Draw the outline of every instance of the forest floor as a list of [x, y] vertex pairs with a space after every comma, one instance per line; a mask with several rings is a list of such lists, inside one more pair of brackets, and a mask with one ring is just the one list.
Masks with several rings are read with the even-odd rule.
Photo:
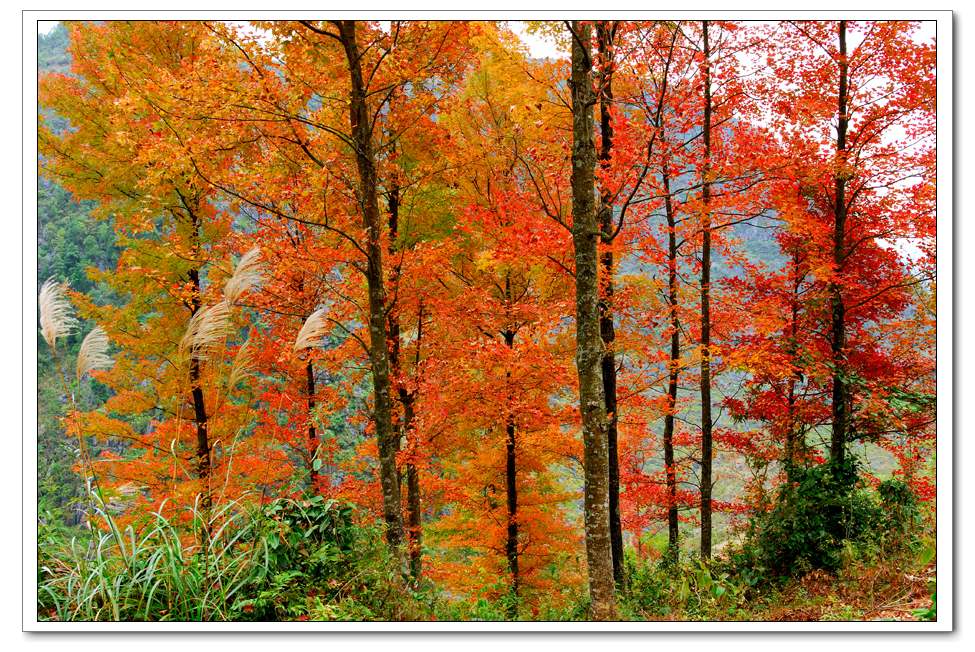
[[933, 594], [936, 583], [936, 562], [925, 561], [916, 554], [906, 551], [895, 556], [876, 559], [870, 562], [852, 562], [835, 574], [818, 569], [774, 587], [760, 585], [728, 600], [715, 600], [711, 594], [706, 599], [697, 601], [676, 596], [667, 615], [661, 616], [658, 608], [637, 614], [635, 619], [653, 621], [755, 621], [778, 622], [839, 621], [916, 621], [933, 619], [935, 615]]

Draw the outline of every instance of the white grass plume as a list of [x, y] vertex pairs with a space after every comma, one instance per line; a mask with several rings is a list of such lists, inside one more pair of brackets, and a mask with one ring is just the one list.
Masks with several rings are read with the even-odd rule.
[[109, 340], [104, 330], [98, 325], [87, 334], [82, 343], [78, 353], [76, 367], [77, 377], [79, 381], [87, 374], [94, 370], [109, 369], [114, 362], [108, 354]]
[[251, 341], [249, 337], [238, 350], [233, 362], [228, 379], [227, 390], [228, 394], [232, 392], [236, 385], [247, 377], [251, 375], [253, 368], [254, 361], [251, 349]]
[[50, 348], [54, 349], [58, 339], [65, 337], [72, 332], [77, 322], [72, 313], [72, 308], [64, 292], [66, 285], [58, 282], [52, 277], [43, 284], [38, 299], [40, 314], [41, 333]]
[[263, 274], [263, 268], [260, 258], [260, 249], [255, 247], [243, 255], [234, 270], [233, 274], [224, 287], [224, 295], [229, 304], [236, 304], [241, 296], [261, 282]]
[[326, 309], [323, 307], [314, 311], [305, 321], [296, 338], [294, 345], [294, 351], [297, 352], [306, 349], [316, 347], [320, 345], [327, 330]]
[[224, 342], [231, 330], [230, 319], [231, 304], [226, 299], [197, 311], [190, 320], [179, 347], [181, 354], [185, 356], [188, 352], [198, 359], [205, 359], [210, 351]]

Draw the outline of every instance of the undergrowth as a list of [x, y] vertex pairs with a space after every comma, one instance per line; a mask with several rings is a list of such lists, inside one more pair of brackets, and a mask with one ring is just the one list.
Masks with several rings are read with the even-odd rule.
[[355, 523], [352, 507], [317, 496], [303, 499], [279, 499], [258, 510], [234, 500], [206, 515], [198, 505], [192, 509], [188, 527], [157, 511], [146, 526], [120, 528], [109, 510], [96, 509], [98, 527], [65, 540], [63, 531], [46, 528], [39, 530], [38, 611], [40, 619], [82, 621], [223, 621], [316, 619], [329, 620], [395, 620], [421, 617], [419, 601], [394, 574], [379, 528]]
[[[385, 546], [381, 527], [356, 513], [352, 506], [319, 496], [278, 499], [258, 508], [232, 501], [205, 515], [197, 505], [186, 520], [164, 515], [161, 507], [144, 525], [120, 528], [110, 510], [96, 509], [97, 527], [87, 531], [44, 525], [39, 528], [38, 612], [40, 619], [82, 621], [483, 620], [586, 620], [588, 606], [584, 589], [565, 591], [551, 600], [535, 598], [529, 605], [497, 587], [488, 587], [482, 596], [452, 596], [425, 579], [416, 584], [402, 580]], [[936, 619], [933, 514], [924, 511], [905, 484], [891, 479], [872, 489], [861, 485], [842, 469], [818, 469], [794, 474], [795, 482], [781, 488], [771, 511], [753, 518], [738, 544], [727, 546], [709, 563], [689, 554], [677, 561], [664, 553], [657, 559], [642, 559], [627, 550], [627, 586], [618, 593], [618, 617], [625, 620], [801, 620]]]

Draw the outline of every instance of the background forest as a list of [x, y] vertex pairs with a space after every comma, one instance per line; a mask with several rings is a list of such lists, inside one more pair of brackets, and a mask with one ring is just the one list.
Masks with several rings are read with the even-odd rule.
[[[359, 620], [662, 619], [795, 620], [934, 619], [935, 313], [935, 47], [932, 28], [911, 22], [594, 21], [565, 23], [303, 21], [252, 22], [68, 22], [39, 37], [38, 330], [38, 618], [56, 620]], [[528, 31], [552, 43], [559, 57], [534, 56], [518, 35]]]

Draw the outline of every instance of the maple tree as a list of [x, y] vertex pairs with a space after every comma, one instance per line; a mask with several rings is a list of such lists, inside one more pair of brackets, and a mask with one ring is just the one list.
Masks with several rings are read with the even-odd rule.
[[[684, 363], [681, 345], [681, 320], [690, 316], [682, 315], [680, 279], [682, 248], [689, 235], [680, 229], [689, 221], [680, 218], [680, 195], [671, 180], [682, 176], [679, 166], [681, 155], [680, 135], [687, 127], [674, 128], [671, 108], [688, 104], [692, 100], [687, 94], [692, 76], [692, 61], [678, 46], [681, 33], [677, 26], [664, 24], [633, 32], [631, 48], [635, 56], [627, 62], [631, 78], [647, 80], [646, 86], [639, 85], [632, 89], [630, 102], [644, 119], [629, 121], [628, 125], [634, 132], [635, 139], [647, 148], [642, 175], [647, 176], [645, 189], [634, 187], [629, 195], [646, 205], [637, 208], [642, 214], [637, 224], [634, 249], [639, 258], [665, 269], [667, 278], [664, 304], [659, 312], [667, 314], [664, 327], [653, 313], [642, 321], [641, 328], [658, 329], [669, 342], [665, 374], [666, 378], [665, 403], [662, 408], [664, 422], [662, 435], [664, 496], [660, 494], [658, 480], [641, 471], [645, 463], [634, 451], [627, 476], [628, 496], [633, 514], [630, 518], [641, 529], [647, 524], [637, 513], [663, 506], [668, 524], [669, 555], [678, 556], [679, 508], [688, 504], [689, 494], [679, 489], [679, 465], [675, 453], [675, 438], [678, 409], [678, 383]], [[656, 375], [654, 361], [657, 356], [643, 356], [649, 358], [650, 373]], [[663, 210], [663, 221], [651, 220], [653, 213]]]
[[[254, 279], [229, 283], [235, 269], [223, 242], [230, 230], [231, 215], [217, 206], [214, 191], [195, 176], [164, 115], [153, 104], [148, 89], [185, 73], [188, 65], [206, 66], [208, 57], [220, 56], [196, 24], [112, 23], [101, 26], [74, 24], [71, 29], [76, 76], [56, 75], [43, 79], [40, 96], [74, 127], [59, 134], [41, 129], [40, 148], [57, 179], [78, 196], [98, 200], [98, 216], [111, 216], [123, 252], [115, 270], [90, 270], [90, 275], [129, 300], [124, 304], [99, 306], [83, 295], [76, 296], [82, 318], [96, 320], [121, 351], [112, 369], [96, 376], [115, 392], [101, 409], [75, 415], [71, 427], [103, 440], [127, 442], [142, 453], [138, 462], [105, 450], [98, 464], [105, 476], [151, 504], [169, 496], [178, 505], [191, 504], [198, 494], [205, 508], [210, 505], [214, 492], [256, 484], [262, 476], [270, 484], [287, 475], [287, 461], [267, 449], [269, 443], [243, 436], [250, 418], [247, 406], [235, 397], [248, 370], [247, 348], [238, 339], [242, 324], [235, 304]], [[138, 415], [149, 422], [142, 432], [134, 428], [130, 418]], [[233, 461], [233, 474], [223, 471]]]
[[[899, 328], [915, 301], [912, 290], [930, 285], [934, 253], [924, 244], [932, 241], [934, 214], [926, 181], [933, 172], [933, 49], [910, 38], [912, 25], [904, 23], [839, 23], [791, 23], [785, 27], [814, 48], [815, 56], [798, 49], [794, 43], [779, 41], [768, 58], [778, 100], [771, 104], [776, 127], [783, 136], [783, 176], [776, 186], [774, 202], [785, 223], [778, 239], [789, 260], [783, 271], [754, 275], [754, 288], [764, 302], [777, 301], [788, 320], [759, 323], [756, 345], [773, 355], [750, 364], [759, 398], [750, 409], [774, 426], [785, 442], [785, 458], [791, 461], [806, 454], [806, 433], [817, 424], [830, 425], [829, 458], [841, 464], [852, 441], [883, 439], [891, 424], [880, 413], [902, 418], [907, 404], [897, 404], [900, 391], [912, 394], [906, 403], [918, 407], [931, 376], [930, 357], [897, 355], [878, 338], [889, 327]], [[916, 421], [910, 430], [925, 438], [930, 431]], [[904, 246], [917, 248], [910, 261], [897, 250]], [[923, 410], [906, 409], [915, 420]], [[787, 336], [777, 342], [770, 341], [776, 332]]]

